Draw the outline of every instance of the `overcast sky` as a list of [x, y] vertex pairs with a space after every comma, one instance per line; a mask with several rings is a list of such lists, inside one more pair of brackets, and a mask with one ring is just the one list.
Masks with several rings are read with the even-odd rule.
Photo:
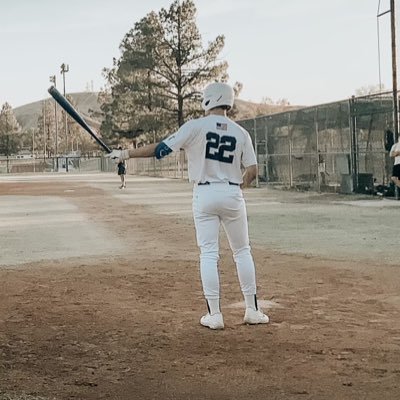
[[[349, 98], [360, 87], [379, 84], [379, 71], [377, 15], [379, 2], [381, 12], [389, 9], [390, 0], [294, 0], [196, 0], [198, 26], [205, 44], [220, 34], [225, 35], [226, 43], [221, 55], [229, 64], [230, 83], [243, 82], [242, 99], [260, 102], [265, 96], [276, 100], [286, 98], [291, 104], [310, 105]], [[7, 101], [13, 108], [48, 97], [49, 75], [56, 75], [58, 87], [63, 86], [59, 67], [63, 63], [69, 64], [70, 71], [66, 75], [66, 92], [85, 91], [89, 86], [98, 91], [105, 83], [101, 69], [111, 66], [113, 57], [120, 57], [119, 45], [125, 34], [143, 17], [152, 10], [158, 11], [163, 7], [167, 9], [173, 0], [0, 0], [0, 105]], [[381, 81], [387, 89], [391, 89], [390, 14], [379, 17]]]

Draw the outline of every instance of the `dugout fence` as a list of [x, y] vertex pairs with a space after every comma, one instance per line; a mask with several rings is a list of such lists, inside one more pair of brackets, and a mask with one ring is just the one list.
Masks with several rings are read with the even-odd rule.
[[349, 193], [353, 192], [372, 193], [377, 185], [389, 185], [392, 166], [392, 161], [389, 156], [390, 147], [394, 140], [393, 115], [393, 98], [391, 92], [353, 98], [346, 100], [244, 120], [238, 122], [251, 133], [259, 163], [259, 184], [265, 183], [287, 187], [323, 191]]
[[47, 157], [23, 158], [21, 159], [13, 157], [4, 157], [0, 158], [0, 173], [39, 173], [62, 172], [67, 172], [71, 173], [76, 172], [99, 172], [104, 170], [104, 162], [103, 158], [99, 156], [100, 157]]

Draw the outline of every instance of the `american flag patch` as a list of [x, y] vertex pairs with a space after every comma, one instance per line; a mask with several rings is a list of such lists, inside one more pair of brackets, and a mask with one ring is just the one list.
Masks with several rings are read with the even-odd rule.
[[216, 129], [219, 130], [227, 131], [227, 123], [218, 123], [217, 121], [216, 125]]

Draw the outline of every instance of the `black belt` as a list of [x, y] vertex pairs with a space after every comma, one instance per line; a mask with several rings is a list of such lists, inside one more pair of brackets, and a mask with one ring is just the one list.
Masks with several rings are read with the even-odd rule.
[[[200, 182], [198, 183], [199, 187], [201, 185], [208, 185], [211, 183], [208, 181], [204, 182]], [[230, 181], [228, 182], [230, 186], [231, 185], [239, 186], [239, 184], [238, 183], [230, 182]]]

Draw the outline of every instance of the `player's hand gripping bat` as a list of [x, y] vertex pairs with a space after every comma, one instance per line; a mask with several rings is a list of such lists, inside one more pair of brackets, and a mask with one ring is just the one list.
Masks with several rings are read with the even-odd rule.
[[53, 85], [47, 90], [53, 98], [78, 124], [90, 134], [93, 138], [107, 153], [111, 153], [112, 151], [97, 135], [95, 132], [86, 122], [71, 104]]

